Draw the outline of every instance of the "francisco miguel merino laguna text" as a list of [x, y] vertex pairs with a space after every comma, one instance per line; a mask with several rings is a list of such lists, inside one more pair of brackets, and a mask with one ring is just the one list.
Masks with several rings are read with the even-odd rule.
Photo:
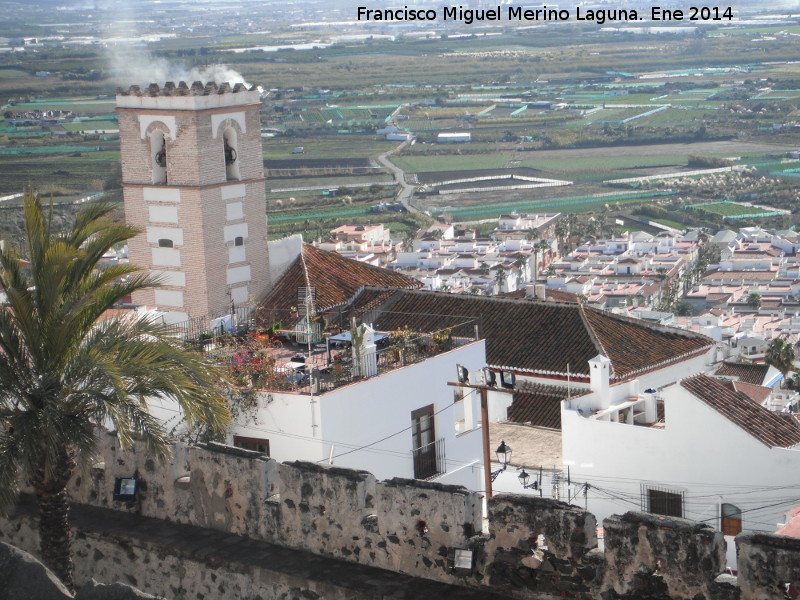
[[[493, 8], [471, 9], [460, 6], [449, 6], [441, 7], [441, 15], [435, 9], [418, 9], [405, 7], [396, 9], [372, 9], [362, 6], [357, 7], [357, 20], [362, 21], [434, 21], [438, 19], [445, 21], [458, 21], [468, 25], [474, 22], [504, 20], [500, 4]], [[514, 21], [567, 21], [571, 19], [602, 24], [608, 21], [635, 21], [644, 20], [645, 16], [639, 16], [636, 9], [587, 9], [576, 5], [574, 16], [570, 10], [544, 7], [534, 9], [530, 9], [519, 6], [506, 6], [505, 20]], [[711, 6], [689, 7], [685, 10], [665, 9], [652, 5], [648, 18], [653, 21], [680, 21], [684, 19], [694, 21], [712, 21], [732, 20], [733, 16], [731, 7]]]

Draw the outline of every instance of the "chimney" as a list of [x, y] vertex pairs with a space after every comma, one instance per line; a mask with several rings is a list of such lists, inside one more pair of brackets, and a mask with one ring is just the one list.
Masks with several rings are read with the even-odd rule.
[[590, 370], [590, 389], [597, 395], [596, 408], [603, 409], [610, 407], [610, 360], [603, 355], [599, 355], [588, 361]]
[[526, 295], [526, 299], [546, 300], [546, 285], [542, 283], [530, 283], [525, 287]]

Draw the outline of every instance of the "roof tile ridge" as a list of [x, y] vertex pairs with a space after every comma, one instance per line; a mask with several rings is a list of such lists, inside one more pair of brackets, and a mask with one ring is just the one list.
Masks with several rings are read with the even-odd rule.
[[587, 307], [582, 303], [578, 303], [578, 312], [586, 330], [588, 331], [590, 338], [597, 349], [599, 354], [609, 359], [611, 368], [610, 373], [611, 377], [613, 378], [615, 374], [614, 363], [610, 359], [606, 350], [593, 328], [589, 320], [586, 316], [585, 311]]

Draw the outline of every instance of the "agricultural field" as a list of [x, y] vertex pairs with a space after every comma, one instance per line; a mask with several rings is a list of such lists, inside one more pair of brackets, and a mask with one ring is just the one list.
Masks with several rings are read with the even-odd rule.
[[[314, 158], [322, 159], [359, 158], [365, 159], [374, 158], [397, 147], [400, 143], [387, 141], [382, 136], [370, 135], [327, 135], [312, 137], [287, 137], [283, 136], [264, 138], [262, 143], [263, 147], [263, 156], [266, 161], [272, 160], [301, 161]], [[303, 153], [293, 154], [294, 149], [303, 147]]]
[[692, 208], [706, 212], [719, 215], [725, 218], [741, 217], [746, 215], [755, 217], [760, 216], [772, 216], [774, 212], [753, 206], [749, 206], [727, 201], [708, 203], [693, 205]]
[[119, 127], [118, 122], [114, 120], [85, 120], [60, 124], [64, 129], [69, 132], [96, 131], [118, 131]]
[[617, 209], [627, 206], [641, 205], [655, 200], [672, 196], [675, 192], [667, 191], [648, 191], [644, 192], [603, 193], [574, 196], [553, 197], [538, 199], [530, 199], [511, 202], [502, 202], [470, 206], [442, 206], [430, 209], [433, 215], [446, 215], [456, 221], [465, 221], [485, 219], [502, 213], [516, 211], [521, 213], [530, 212], [549, 212], [576, 213], [600, 210], [607, 205], [612, 206]]
[[[234, 54], [229, 49], [337, 34], [336, 27], [306, 32], [276, 24], [272, 33], [203, 35], [148, 42], [148, 51], [163, 60], [193, 65], [225, 63], [251, 81], [272, 89], [262, 105], [263, 154], [269, 188], [294, 192], [268, 192], [267, 199], [275, 227], [361, 218], [369, 204], [392, 194], [390, 175], [380, 168], [369, 172], [378, 156], [399, 147], [375, 133], [400, 106], [397, 126], [418, 133], [420, 141], [391, 158], [413, 184], [444, 173], [528, 169], [531, 176], [576, 182], [549, 197], [527, 193], [526, 206], [569, 211], [595, 210], [599, 202], [593, 195], [607, 179], [681, 172], [690, 155], [740, 159], [740, 163], [766, 163], [759, 167], [766, 177], [784, 174], [787, 181], [797, 167], [780, 163], [774, 156], [795, 148], [796, 132], [772, 127], [794, 122], [800, 90], [800, 65], [795, 64], [798, 46], [794, 36], [782, 35], [768, 43], [746, 41], [781, 31], [772, 27], [720, 28], [728, 37], [635, 36], [569, 26], [538, 35], [508, 29], [500, 35], [471, 38], [406, 39], [401, 43], [379, 40], [335, 43], [332, 47], [272, 54], [265, 52]], [[0, 97], [15, 99], [4, 111], [64, 109], [102, 120], [65, 123], [67, 138], [50, 135], [45, 126], [11, 128], [0, 125], [0, 194], [16, 191], [22, 181], [70, 194], [119, 184], [117, 141], [99, 136], [78, 136], [78, 131], [115, 129], [113, 99], [98, 99], [132, 83], [109, 71], [104, 49], [97, 47], [0, 54]], [[497, 211], [520, 200], [518, 194], [495, 193], [486, 198], [448, 197], [460, 209]], [[470, 131], [474, 142], [462, 145], [426, 144], [440, 131]], [[577, 109], [601, 109], [584, 117], [576, 111], [527, 109], [529, 101], [564, 102]], [[352, 204], [321, 198], [321, 190], [353, 186]], [[617, 202], [630, 205], [643, 200], [623, 195]], [[639, 116], [667, 103], [673, 106], [646, 116]], [[53, 71], [53, 77], [34, 77], [37, 70]], [[434, 198], [415, 199], [425, 209]], [[800, 29], [789, 24], [782, 31]], [[97, 70], [97, 77], [82, 79]]]
[[[40, 153], [0, 154], [0, 196], [21, 192], [25, 186], [31, 184], [40, 191], [58, 196], [62, 195], [79, 194], [119, 186], [120, 171], [119, 167], [120, 153], [115, 150], [93, 150], [86, 147], [77, 146], [62, 154]], [[40, 150], [48, 151], [47, 147]]]
[[13, 111], [29, 111], [38, 110], [42, 111], [55, 110], [67, 110], [87, 116], [102, 115], [109, 115], [115, 113], [115, 99], [102, 99], [82, 97], [77, 98], [57, 98], [39, 99], [28, 102], [22, 102], [18, 103], [13, 106]]

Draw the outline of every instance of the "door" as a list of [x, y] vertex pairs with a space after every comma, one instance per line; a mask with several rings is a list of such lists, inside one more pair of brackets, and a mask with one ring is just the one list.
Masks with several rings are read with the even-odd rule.
[[435, 444], [434, 409], [433, 404], [411, 412], [412, 424], [412, 441], [413, 455], [414, 477], [418, 479], [425, 479], [438, 473]]

